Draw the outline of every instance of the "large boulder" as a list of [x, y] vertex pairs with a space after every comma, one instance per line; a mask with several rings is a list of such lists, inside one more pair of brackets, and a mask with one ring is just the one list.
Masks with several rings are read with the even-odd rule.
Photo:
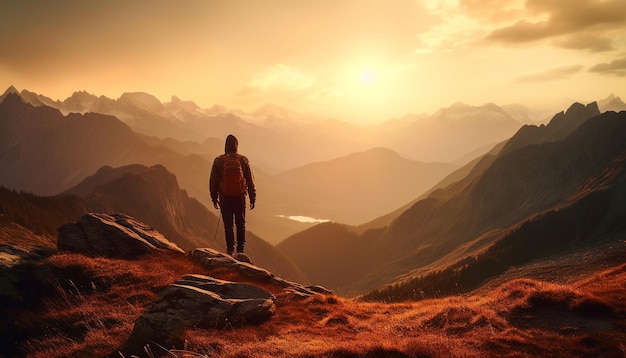
[[202, 328], [229, 328], [245, 325], [262, 323], [271, 317], [275, 311], [274, 296], [269, 292], [261, 288], [251, 285], [220, 280], [200, 275], [186, 275], [165, 289], [156, 300], [135, 323], [133, 331], [123, 350], [126, 354], [137, 354], [146, 345], [154, 342], [168, 349], [173, 347], [182, 349], [184, 342], [184, 332], [189, 329]]
[[115, 214], [111, 215], [96, 213], [89, 213], [84, 215], [75, 223], [65, 224], [58, 229], [59, 233], [57, 245], [59, 249], [82, 253], [92, 256], [100, 256], [120, 258], [129, 258], [155, 251], [165, 249], [185, 253], [177, 245], [169, 241], [159, 232], [129, 216], [122, 214]]

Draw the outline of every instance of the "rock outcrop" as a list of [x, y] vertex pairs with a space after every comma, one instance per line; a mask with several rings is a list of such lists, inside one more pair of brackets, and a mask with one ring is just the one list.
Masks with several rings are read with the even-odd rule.
[[275, 311], [274, 296], [269, 292], [254, 285], [224, 281], [201, 275], [186, 275], [163, 290], [159, 297], [136, 322], [131, 336], [123, 350], [130, 355], [140, 351], [144, 345], [154, 342], [166, 348], [177, 347], [182, 347], [184, 343], [184, 332], [190, 329], [235, 327], [243, 325], [261, 323], [270, 318]]
[[250, 263], [244, 262], [210, 248], [201, 248], [191, 251], [191, 258], [208, 268], [219, 267], [229, 268], [244, 276], [248, 277], [256, 282], [261, 282], [277, 286], [297, 297], [305, 298], [317, 294], [332, 294], [332, 292], [321, 286], [305, 286], [301, 284], [288, 281], [279, 277], [268, 271], [259, 267], [255, 266]]
[[[201, 248], [189, 253], [190, 258], [212, 271], [212, 269], [231, 271], [243, 279], [247, 283], [226, 281], [198, 274], [188, 274], [162, 290], [157, 298], [136, 321], [131, 335], [119, 352], [130, 356], [140, 354], [146, 345], [156, 344], [166, 349], [184, 347], [185, 332], [192, 329], [216, 329], [258, 324], [270, 319], [275, 312], [277, 300], [272, 291], [289, 300], [298, 300], [321, 294], [333, 295], [330, 291], [318, 286], [306, 286], [283, 279], [266, 270], [253, 265], [247, 255], [240, 254], [233, 256], [227, 255], [210, 248]], [[66, 224], [59, 228], [58, 248], [93, 256], [102, 256], [116, 258], [130, 258], [158, 250], [171, 250], [183, 253], [181, 249], [152, 228], [124, 214], [113, 215], [91, 213], [83, 215], [76, 223]], [[273, 287], [271, 292], [261, 287]]]
[[[204, 328], [209, 329], [232, 328], [241, 326], [258, 324], [270, 319], [276, 309], [276, 297], [270, 292], [253, 284], [225, 281], [202, 275], [185, 275], [185, 276], [163, 290], [157, 299], [136, 322], [131, 336], [122, 350], [124, 354], [136, 354], [142, 350], [144, 346], [154, 342], [167, 349], [183, 347], [185, 331], [192, 329]], [[215, 268], [226, 269], [245, 277], [247, 281], [257, 283], [261, 285], [275, 287], [280, 296], [292, 300], [298, 300], [321, 294], [332, 296], [332, 292], [320, 286], [306, 286], [285, 280], [264, 269], [209, 248], [203, 248], [192, 251], [189, 257], [209, 269]]]
[[155, 251], [165, 249], [185, 253], [177, 245], [169, 241], [159, 232], [129, 216], [122, 214], [115, 214], [111, 215], [96, 213], [89, 213], [84, 215], [75, 223], [65, 224], [58, 229], [59, 233], [57, 247], [62, 250], [66, 250], [81, 253], [92, 256], [100, 256], [122, 258], [129, 258]]

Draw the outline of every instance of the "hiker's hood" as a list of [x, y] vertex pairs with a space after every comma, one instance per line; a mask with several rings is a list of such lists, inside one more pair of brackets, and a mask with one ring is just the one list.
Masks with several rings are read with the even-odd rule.
[[236, 137], [231, 134], [227, 136], [225, 144], [225, 153], [237, 153], [238, 149], [238, 141]]

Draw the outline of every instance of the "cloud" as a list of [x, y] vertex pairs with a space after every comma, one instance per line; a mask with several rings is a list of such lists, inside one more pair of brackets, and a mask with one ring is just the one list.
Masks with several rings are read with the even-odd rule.
[[459, 0], [458, 4], [460, 9], [468, 16], [488, 21], [490, 23], [497, 23], [508, 22], [521, 16], [524, 11], [524, 4], [523, 0]]
[[437, 50], [442, 50], [447, 51], [453, 49], [466, 47], [470, 43], [476, 39], [481, 37], [481, 34], [484, 30], [479, 26], [478, 21], [466, 15], [454, 4], [449, 1], [431, 1], [425, 4], [430, 14], [439, 18], [439, 22], [433, 25], [427, 30], [417, 35], [418, 40], [422, 43], [412, 54], [430, 54]]
[[267, 92], [275, 90], [293, 92], [305, 90], [311, 88], [315, 80], [315, 78], [304, 73], [298, 69], [284, 64], [278, 64], [273, 66], [266, 68], [258, 74], [250, 81], [249, 86], [252, 89], [263, 92]]
[[614, 60], [609, 63], [604, 63], [598, 64], [589, 69], [590, 72], [599, 73], [597, 74], [616, 76], [622, 77], [626, 77], [626, 57]]
[[546, 71], [534, 73], [517, 78], [514, 82], [517, 83], [526, 83], [543, 82], [557, 80], [566, 78], [582, 70], [584, 66], [580, 65], [573, 65], [569, 66], [564, 66], [556, 68], [550, 69]]
[[523, 0], [421, 0], [428, 14], [438, 20], [426, 30], [416, 35], [422, 45], [412, 53], [415, 54], [430, 54], [438, 50], [447, 51], [472, 47], [483, 41], [486, 36], [496, 27], [520, 17], [523, 13]]
[[570, 49], [581, 50], [588, 50], [592, 52], [601, 52], [614, 50], [613, 41], [609, 38], [595, 33], [593, 34], [580, 34], [569, 36], [561, 40], [554, 42], [557, 46]]
[[[527, 0], [525, 7], [525, 14], [523, 18], [510, 25], [500, 27], [494, 30], [487, 36], [488, 40], [506, 43], [526, 43], [565, 35], [576, 36], [583, 36], [584, 41], [577, 43], [575, 39], [571, 38], [565, 41], [554, 43], [564, 47], [586, 49], [594, 51], [612, 49], [610, 41], [606, 35], [611, 34], [615, 31], [622, 31], [626, 26], [626, 1], [620, 0], [578, 0], [575, 4], [568, 0]], [[593, 45], [593, 39], [594, 38], [601, 44]]]

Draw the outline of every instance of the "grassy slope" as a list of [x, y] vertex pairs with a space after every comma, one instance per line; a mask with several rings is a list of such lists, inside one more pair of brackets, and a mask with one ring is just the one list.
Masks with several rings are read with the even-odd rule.
[[[271, 320], [258, 326], [221, 330], [193, 330], [187, 333], [187, 351], [170, 351], [180, 357], [196, 354], [224, 357], [255, 357], [278, 356], [303, 357], [374, 357], [384, 356], [465, 357], [502, 355], [513, 356], [621, 356], [626, 335], [626, 266], [623, 259], [614, 259], [597, 271], [579, 271], [578, 279], [568, 284], [549, 283], [526, 278], [512, 278], [492, 286], [487, 290], [470, 295], [395, 304], [366, 303], [335, 297], [322, 296], [301, 301], [291, 301], [276, 287], [264, 287], [277, 295], [277, 313]], [[135, 320], [165, 286], [187, 273], [199, 273], [236, 281], [250, 281], [234, 273], [218, 269], [210, 271], [195, 264], [182, 255], [164, 254], [147, 256], [130, 261], [87, 257], [76, 254], [59, 253], [21, 268], [37, 275], [20, 275], [21, 296], [2, 297], [2, 315], [15, 322], [14, 327], [2, 334], [4, 355], [38, 357], [99, 356], [114, 353], [130, 334]], [[151, 349], [157, 356], [164, 352], [154, 344]], [[9, 338], [19, 344], [9, 344]]]

